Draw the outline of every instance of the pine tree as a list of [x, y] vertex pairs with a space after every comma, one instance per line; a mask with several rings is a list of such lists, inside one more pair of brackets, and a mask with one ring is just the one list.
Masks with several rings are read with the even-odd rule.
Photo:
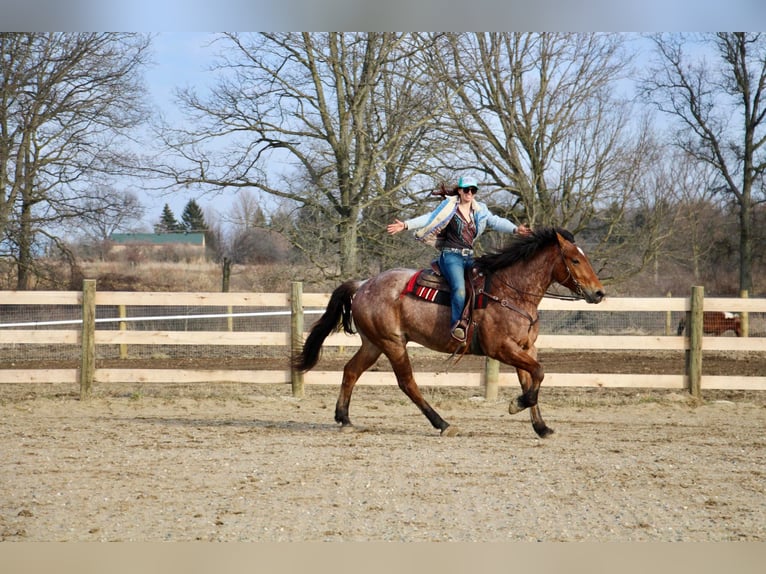
[[172, 211], [167, 203], [164, 206], [160, 222], [154, 226], [155, 233], [171, 233], [181, 231], [184, 229], [182, 225], [178, 223]]
[[200, 207], [194, 199], [190, 199], [186, 205], [182, 215], [182, 223], [181, 227], [188, 232], [203, 232], [207, 231], [208, 227], [205, 221], [204, 215]]

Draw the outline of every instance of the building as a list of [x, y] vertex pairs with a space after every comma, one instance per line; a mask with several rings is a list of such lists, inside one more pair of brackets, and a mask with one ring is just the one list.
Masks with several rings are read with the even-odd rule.
[[131, 250], [136, 258], [144, 259], [170, 261], [203, 261], [206, 257], [206, 251], [205, 234], [201, 232], [179, 232], [175, 233], [115, 233], [110, 236], [111, 244], [110, 253], [117, 254]]

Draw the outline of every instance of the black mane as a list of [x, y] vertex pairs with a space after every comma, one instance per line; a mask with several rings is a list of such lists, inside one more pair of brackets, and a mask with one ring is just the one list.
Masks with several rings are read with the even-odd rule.
[[509, 245], [502, 250], [475, 258], [475, 265], [484, 272], [493, 272], [513, 265], [531, 258], [540, 250], [558, 242], [557, 232], [568, 241], [575, 243], [574, 236], [567, 229], [552, 227], [537, 228], [528, 236], [514, 235]]

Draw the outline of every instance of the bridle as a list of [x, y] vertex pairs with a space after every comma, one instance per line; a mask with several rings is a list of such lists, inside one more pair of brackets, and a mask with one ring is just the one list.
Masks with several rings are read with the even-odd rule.
[[543, 296], [564, 300], [571, 300], [586, 299], [584, 290], [582, 286], [573, 274], [571, 269], [563, 252], [561, 245], [558, 245], [560, 254], [568, 275], [564, 282], [557, 282], [564, 285], [570, 278], [576, 289], [570, 289], [576, 295], [572, 296], [556, 296], [545, 293]]

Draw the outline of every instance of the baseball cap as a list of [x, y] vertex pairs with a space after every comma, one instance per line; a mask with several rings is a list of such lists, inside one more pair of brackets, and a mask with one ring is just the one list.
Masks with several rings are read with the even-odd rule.
[[459, 177], [458, 188], [465, 188], [474, 187], [478, 189], [478, 183], [476, 179], [472, 177]]

